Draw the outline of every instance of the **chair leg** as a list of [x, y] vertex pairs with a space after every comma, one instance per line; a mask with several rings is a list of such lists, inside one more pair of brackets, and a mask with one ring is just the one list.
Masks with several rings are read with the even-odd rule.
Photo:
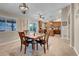
[[25, 44], [24, 54], [26, 54], [26, 46]]
[[42, 48], [42, 44], [40, 42], [40, 44]]
[[21, 43], [20, 52], [22, 51], [22, 45]]
[[44, 53], [46, 53], [45, 44], [44, 45]]
[[34, 55], [35, 49], [35, 44], [33, 40], [32, 47], [32, 55]]
[[47, 49], [49, 49], [48, 44], [47, 42]]
[[38, 42], [37, 44], [37, 51], [38, 49]]

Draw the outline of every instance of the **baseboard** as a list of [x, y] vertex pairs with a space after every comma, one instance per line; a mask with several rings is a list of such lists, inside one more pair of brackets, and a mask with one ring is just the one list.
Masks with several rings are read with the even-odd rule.
[[79, 56], [79, 55], [78, 51], [74, 48], [75, 51], [78, 56]]
[[75, 49], [75, 48], [70, 45], [71, 48], [73, 48], [77, 55], [78, 57], [79, 55], [78, 51]]
[[12, 43], [19, 41], [20, 40], [15, 40], [11, 41], [2, 43], [0, 43], [0, 46], [5, 45]]

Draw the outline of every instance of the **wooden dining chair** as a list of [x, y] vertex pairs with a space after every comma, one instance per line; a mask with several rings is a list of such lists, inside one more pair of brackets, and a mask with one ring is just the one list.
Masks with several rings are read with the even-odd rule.
[[28, 30], [24, 30], [25, 36], [28, 32]]
[[25, 45], [24, 53], [26, 54], [26, 48], [28, 47], [29, 43], [32, 43], [32, 41], [28, 41], [28, 37], [27, 39], [24, 33], [25, 32], [19, 32], [18, 31], [21, 42], [21, 46], [20, 51], [22, 51], [22, 45]]
[[41, 27], [39, 30], [39, 33], [43, 33], [44, 31]]
[[46, 52], [46, 46], [44, 45], [47, 45], [47, 50], [48, 48], [48, 41], [50, 32], [46, 32], [48, 33], [45, 33], [44, 38], [38, 40], [37, 43], [37, 51], [38, 49], [38, 45], [39, 43], [42, 47], [43, 44], [44, 52], [45, 54]]

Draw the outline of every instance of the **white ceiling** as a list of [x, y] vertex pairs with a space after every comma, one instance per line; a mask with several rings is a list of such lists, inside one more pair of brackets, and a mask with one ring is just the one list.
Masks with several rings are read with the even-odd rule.
[[[29, 10], [27, 12], [28, 17], [29, 15], [29, 19], [37, 19], [39, 15], [40, 14], [44, 16], [46, 20], [47, 19], [52, 19], [50, 20], [56, 19], [57, 15], [58, 17], [59, 11], [60, 10], [70, 4], [64, 3], [28, 3]], [[0, 3], [0, 13], [4, 13], [5, 15], [5, 13], [13, 17], [23, 17], [24, 16], [19, 9], [19, 4], [17, 3]]]

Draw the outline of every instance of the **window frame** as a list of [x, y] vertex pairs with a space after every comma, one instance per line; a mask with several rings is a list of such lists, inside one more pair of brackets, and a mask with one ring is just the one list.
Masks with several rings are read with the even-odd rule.
[[[12, 19], [12, 18], [5, 18], [5, 17], [2, 17], [0, 16], [0, 24], [2, 22], [4, 23], [4, 25], [2, 25], [3, 29], [2, 31], [1, 28], [0, 28], [0, 32], [5, 32], [5, 31], [8, 32], [8, 31], [16, 31], [16, 19]], [[10, 27], [8, 24], [10, 23], [11, 25]], [[11, 29], [7, 29], [8, 28], [11, 27]], [[1, 27], [1, 26], [0, 27]]]

